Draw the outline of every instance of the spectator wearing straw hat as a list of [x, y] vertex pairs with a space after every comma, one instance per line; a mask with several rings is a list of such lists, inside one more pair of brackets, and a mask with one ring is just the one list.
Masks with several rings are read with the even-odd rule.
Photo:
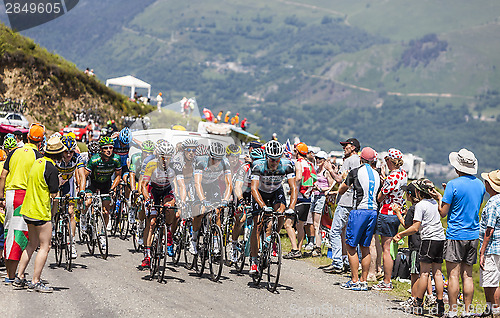
[[484, 180], [486, 191], [490, 196], [490, 198], [482, 211], [480, 225], [480, 233], [479, 237], [481, 244], [479, 261], [480, 267], [480, 285], [484, 288], [486, 301], [488, 307], [484, 314], [491, 315], [496, 318], [500, 317], [500, 299], [498, 299], [500, 278], [500, 170], [496, 170], [488, 173], [482, 173], [481, 175]]
[[443, 196], [434, 189], [433, 197], [439, 202], [439, 210], [441, 217], [447, 216], [447, 222], [446, 241], [444, 249], [444, 255], [449, 279], [448, 288], [450, 310], [447, 315], [454, 318], [457, 314], [457, 300], [459, 292], [459, 277], [462, 278], [465, 309], [465, 315], [468, 315], [474, 292], [474, 285], [472, 275], [472, 266], [477, 262], [477, 250], [479, 243], [479, 212], [485, 191], [485, 185], [473, 175], [477, 174], [478, 162], [474, 154], [466, 149], [462, 149], [458, 152], [452, 152], [449, 156], [450, 163], [454, 168], [459, 177], [442, 185], [446, 188]]

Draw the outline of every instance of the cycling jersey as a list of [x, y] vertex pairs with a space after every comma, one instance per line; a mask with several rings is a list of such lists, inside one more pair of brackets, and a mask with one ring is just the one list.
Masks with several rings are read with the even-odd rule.
[[115, 154], [106, 161], [104, 161], [100, 154], [95, 154], [89, 161], [86, 167], [87, 170], [91, 172], [90, 177], [91, 181], [94, 181], [100, 183], [106, 183], [111, 181], [112, 174], [116, 171], [121, 171], [121, 164], [119, 156]]
[[231, 173], [230, 166], [227, 158], [224, 158], [220, 161], [214, 166], [210, 166], [210, 156], [201, 156], [196, 158], [195, 169], [194, 174], [202, 174], [202, 179], [201, 183], [206, 185], [207, 184], [211, 184], [217, 182], [220, 176], [225, 175], [230, 175]]
[[158, 161], [155, 159], [150, 161], [147, 165], [145, 169], [145, 173], [142, 180], [148, 181], [154, 189], [173, 189], [173, 181], [175, 177], [175, 173], [171, 167], [169, 167], [165, 170], [158, 165]]
[[56, 162], [56, 166], [63, 180], [67, 180], [73, 177], [75, 170], [84, 167], [83, 161], [81, 155], [75, 152], [68, 163], [67, 163], [63, 160]]
[[114, 140], [114, 144], [113, 153], [119, 156], [121, 167], [127, 166], [128, 162], [128, 156], [130, 148], [130, 145], [125, 145], [120, 142], [119, 138], [115, 138]]
[[279, 163], [277, 169], [273, 171], [268, 168], [267, 159], [261, 159], [254, 162], [252, 170], [251, 179], [259, 181], [259, 191], [267, 193], [271, 193], [282, 187], [282, 181], [290, 179], [295, 178], [295, 171], [293, 166], [290, 160], [283, 158], [281, 158]]
[[187, 179], [192, 179], [195, 168], [196, 158], [195, 158], [190, 162], [185, 159], [184, 154], [183, 152], [178, 152], [172, 157], [171, 161], [171, 165], [174, 171], [177, 180], [186, 178]]
[[238, 169], [233, 178], [233, 186], [234, 188], [236, 182], [238, 181], [243, 182], [242, 191], [243, 193], [252, 191], [251, 190], [251, 178], [252, 170], [251, 168], [252, 164], [250, 163], [245, 163]]

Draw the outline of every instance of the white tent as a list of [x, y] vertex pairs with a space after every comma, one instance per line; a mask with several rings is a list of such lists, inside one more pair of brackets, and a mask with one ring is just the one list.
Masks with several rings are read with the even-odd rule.
[[145, 82], [130, 75], [125, 76], [106, 80], [106, 86], [113, 85], [115, 85], [125, 87], [131, 87], [131, 93], [130, 98], [133, 98], [135, 93], [136, 88], [144, 88], [148, 89], [148, 100], [151, 96], [151, 85]]

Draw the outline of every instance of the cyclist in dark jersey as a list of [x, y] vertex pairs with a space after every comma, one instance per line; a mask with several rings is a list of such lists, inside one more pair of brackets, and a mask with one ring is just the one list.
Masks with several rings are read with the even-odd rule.
[[[286, 179], [289, 185], [291, 196], [287, 211], [292, 215], [297, 199], [297, 193], [295, 179], [295, 170], [291, 161], [282, 157], [284, 152], [284, 147], [278, 142], [273, 140], [267, 143], [265, 147], [265, 159], [258, 160], [253, 163], [251, 187], [253, 211], [253, 221], [255, 225], [259, 223], [258, 218], [261, 211], [271, 211], [284, 212], [286, 203], [285, 194], [282, 185], [282, 181]], [[257, 263], [258, 249], [258, 235], [261, 230], [261, 226], [254, 226], [251, 235], [251, 267], [249, 273], [255, 275], [258, 271]], [[284, 214], [279, 220], [278, 231], [281, 229], [284, 223]], [[266, 231], [270, 231], [269, 227]]]
[[[121, 165], [119, 156], [113, 153], [113, 140], [109, 137], [101, 137], [99, 143], [101, 150], [100, 154], [97, 154], [90, 158], [85, 170], [85, 179], [90, 176], [90, 184], [87, 190], [93, 193], [99, 190], [101, 194], [107, 194], [114, 190], [118, 185], [121, 179]], [[103, 197], [103, 213], [106, 225], [108, 223], [111, 206], [110, 197]], [[91, 201], [90, 198], [86, 201], [87, 209], [90, 205]], [[115, 174], [115, 179], [112, 181], [113, 174]]]
[[[205, 212], [205, 207], [221, 202], [224, 207], [230, 198], [231, 194], [231, 172], [228, 160], [225, 157], [225, 148], [220, 142], [213, 142], [209, 147], [209, 156], [196, 157], [196, 161], [194, 175], [196, 195], [203, 206], [200, 210], [198, 203], [193, 214], [200, 214], [193, 218], [193, 232], [190, 250], [191, 254], [197, 254], [196, 243], [203, 215]], [[218, 179], [223, 175], [226, 188], [224, 194], [221, 199], [221, 191], [218, 184]], [[220, 218], [217, 222], [220, 223]]]

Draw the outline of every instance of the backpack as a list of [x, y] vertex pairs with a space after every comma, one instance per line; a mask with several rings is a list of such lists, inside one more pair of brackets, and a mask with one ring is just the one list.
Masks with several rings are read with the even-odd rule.
[[410, 257], [411, 251], [407, 248], [400, 248], [395, 259], [392, 273], [391, 278], [394, 279], [398, 277], [401, 279], [410, 279]]

